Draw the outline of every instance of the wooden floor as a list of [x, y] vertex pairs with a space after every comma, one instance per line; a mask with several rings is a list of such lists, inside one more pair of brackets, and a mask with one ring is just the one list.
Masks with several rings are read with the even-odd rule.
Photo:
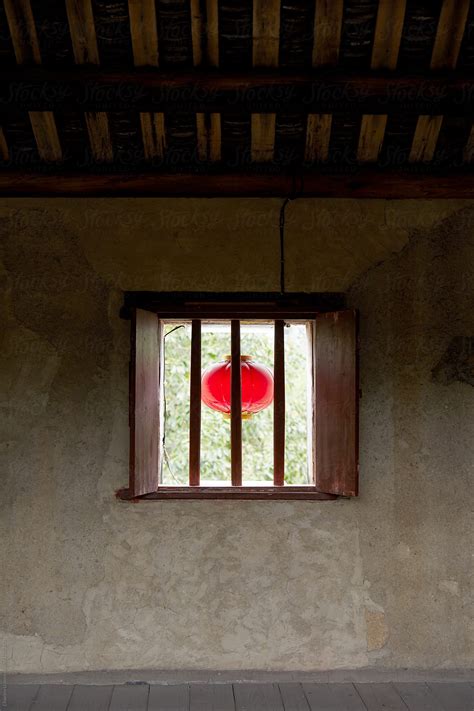
[[474, 685], [465, 682], [449, 683], [406, 683], [291, 683], [269, 684], [265, 683], [209, 684], [200, 683], [168, 685], [139, 683], [111, 686], [73, 685], [8, 685], [3, 690], [0, 708], [10, 711], [408, 711], [474, 711]]

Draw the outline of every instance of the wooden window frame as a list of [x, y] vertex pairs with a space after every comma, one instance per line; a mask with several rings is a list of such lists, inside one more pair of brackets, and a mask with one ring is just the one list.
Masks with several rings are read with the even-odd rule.
[[[358, 313], [346, 308], [343, 294], [219, 294], [126, 292], [122, 316], [131, 320], [130, 401], [130, 471], [129, 486], [116, 492], [119, 499], [131, 501], [152, 501], [170, 499], [224, 499], [313, 500], [327, 501], [358, 495]], [[241, 392], [240, 367], [231, 370], [231, 400], [238, 403], [231, 417], [231, 481], [230, 485], [200, 486], [201, 366], [201, 324], [203, 320], [231, 322], [231, 362], [240, 364], [240, 321], [274, 322], [275, 345], [274, 452], [274, 485], [242, 486]], [[160, 483], [163, 423], [162, 411], [163, 365], [163, 322], [181, 320], [192, 323], [190, 367], [190, 433], [189, 486], [165, 486]], [[284, 321], [311, 322], [312, 424], [312, 462], [313, 484], [302, 486], [284, 485], [285, 403], [284, 374]]]

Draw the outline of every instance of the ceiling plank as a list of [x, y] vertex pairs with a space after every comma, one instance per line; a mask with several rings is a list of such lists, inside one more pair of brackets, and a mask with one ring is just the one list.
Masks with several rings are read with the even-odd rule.
[[60, 162], [62, 159], [62, 151], [56, 126], [54, 115], [52, 112], [36, 112], [30, 111], [29, 116], [30, 120], [38, 151], [40, 158], [46, 162]]
[[155, 0], [128, 0], [131, 36], [134, 62], [135, 67], [148, 66], [158, 67], [159, 63], [158, 38], [155, 4]]
[[41, 64], [41, 57], [39, 44], [32, 9], [29, 0], [4, 0], [4, 7], [11, 36], [15, 55], [18, 64]]
[[312, 61], [313, 67], [328, 66], [336, 66], [338, 61], [341, 36], [343, 15], [343, 0], [317, 0], [315, 4], [314, 35], [314, 41], [312, 57]]
[[465, 162], [469, 163], [474, 161], [474, 123], [471, 129], [470, 134], [463, 153], [463, 157]]
[[465, 28], [470, 5], [470, 0], [444, 0], [441, 10], [431, 59], [431, 69], [454, 69], [457, 63]]
[[[406, 8], [406, 0], [380, 0], [378, 8], [371, 62], [371, 68], [375, 70], [381, 70], [385, 69], [396, 70]], [[377, 162], [382, 147], [388, 115], [379, 115], [367, 114], [362, 117], [357, 154], [358, 160], [362, 162]]]
[[305, 161], [312, 162], [323, 162], [328, 159], [330, 138], [332, 121], [332, 114], [309, 114], [307, 120], [305, 155]]
[[[294, 176], [283, 173], [225, 173], [187, 174], [150, 172], [138, 174], [101, 173], [97, 172], [70, 173], [63, 171], [59, 173], [0, 171], [0, 196], [135, 196], [197, 196], [217, 197], [233, 196], [276, 197], [291, 194], [294, 188]], [[466, 170], [424, 171], [420, 169], [400, 171], [386, 171], [368, 166], [356, 171], [347, 173], [330, 173], [326, 170], [308, 172], [301, 175], [299, 195], [311, 197], [340, 197], [386, 199], [447, 198], [471, 198], [474, 190], [474, 173]]]
[[387, 115], [364, 115], [362, 119], [357, 154], [357, 159], [362, 162], [377, 162], [383, 143], [387, 121]]
[[108, 117], [105, 112], [85, 112], [85, 119], [88, 132], [91, 151], [94, 158], [97, 162], [111, 162], [113, 159], [113, 152], [109, 128]]
[[262, 114], [252, 114], [251, 119], [251, 153], [252, 161], [257, 163], [264, 162], [269, 162], [273, 160], [274, 154], [275, 138], [276, 114]]
[[84, 64], [99, 65], [99, 55], [93, 14], [91, 0], [66, 0], [66, 7], [74, 56], [76, 64]]
[[5, 162], [9, 161], [9, 151], [8, 146], [4, 132], [2, 127], [0, 125], [0, 156], [1, 160]]
[[145, 112], [140, 112], [140, 121], [145, 158], [151, 161], [155, 159], [163, 160], [165, 154], [166, 144], [166, 140], [165, 121], [163, 113]]
[[280, 32], [280, 0], [253, 0], [253, 67], [278, 67]]
[[410, 151], [409, 162], [413, 163], [428, 162], [432, 160], [435, 152], [437, 143], [443, 120], [443, 116], [429, 116], [423, 115], [419, 116]]

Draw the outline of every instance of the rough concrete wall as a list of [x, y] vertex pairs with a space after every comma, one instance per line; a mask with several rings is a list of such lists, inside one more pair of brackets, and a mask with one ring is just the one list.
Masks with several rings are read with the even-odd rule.
[[466, 667], [472, 664], [468, 591], [472, 537], [468, 515], [473, 456], [474, 414], [472, 379], [474, 203], [300, 200], [288, 207], [288, 288], [295, 290], [350, 290], [350, 301], [361, 310], [361, 498], [352, 502], [158, 502], [148, 505], [118, 503], [112, 492], [127, 481], [127, 392], [128, 324], [118, 318], [122, 289], [270, 290], [278, 288], [278, 200], [5, 200], [0, 202], [2, 249], [2, 490], [2, 620], [8, 670], [24, 672], [119, 668], [285, 669], [310, 670], [343, 667]]

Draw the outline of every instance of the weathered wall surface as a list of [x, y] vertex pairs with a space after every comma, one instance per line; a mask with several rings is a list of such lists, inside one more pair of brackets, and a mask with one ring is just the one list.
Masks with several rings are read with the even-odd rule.
[[472, 540], [469, 515], [474, 439], [473, 342], [474, 204], [465, 202], [410, 202], [302, 200], [288, 205], [287, 287], [296, 290], [350, 290], [350, 301], [361, 310], [361, 496], [357, 501], [324, 502], [166, 502], [136, 506], [118, 502], [112, 494], [127, 481], [127, 392], [128, 324], [118, 318], [122, 289], [267, 290], [278, 289], [278, 200], [1, 200], [2, 266], [1, 572], [1, 622], [9, 671], [50, 671], [119, 668], [285, 669], [310, 670], [344, 667], [466, 667], [472, 664], [469, 593]]

